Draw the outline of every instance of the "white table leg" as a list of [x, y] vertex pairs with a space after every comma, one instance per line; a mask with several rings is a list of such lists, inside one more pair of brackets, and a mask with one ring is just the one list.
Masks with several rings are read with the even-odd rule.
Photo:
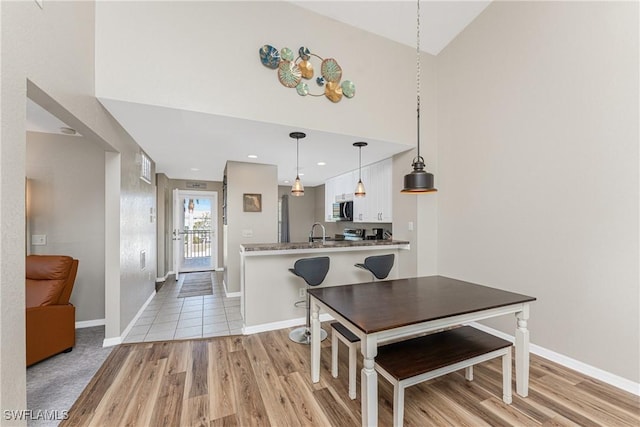
[[523, 397], [528, 397], [529, 367], [529, 332], [527, 328], [527, 321], [529, 317], [529, 305], [525, 304], [521, 312], [516, 313], [517, 322], [517, 326], [515, 334], [516, 358], [516, 390], [519, 395]]
[[465, 368], [465, 379], [468, 381], [473, 381], [473, 366], [468, 366], [470, 367]]
[[361, 351], [364, 357], [363, 364], [363, 368], [361, 372], [361, 403], [362, 425], [364, 427], [370, 426], [375, 427], [378, 423], [378, 404], [377, 381], [377, 373], [374, 368], [374, 360], [377, 353], [377, 338], [374, 336], [367, 336], [361, 343]]
[[312, 298], [311, 301], [311, 366], [312, 382], [315, 383], [319, 382], [320, 372], [320, 345], [321, 339], [319, 315], [319, 307]]
[[512, 404], [512, 387], [511, 383], [512, 379], [512, 351], [509, 347], [506, 355], [502, 357], [503, 384], [503, 401], [508, 404]]

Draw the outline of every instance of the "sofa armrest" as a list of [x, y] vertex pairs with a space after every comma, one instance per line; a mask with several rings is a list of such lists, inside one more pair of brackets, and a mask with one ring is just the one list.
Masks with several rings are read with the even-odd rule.
[[26, 366], [29, 366], [46, 358], [54, 355], [71, 348], [75, 345], [75, 307], [70, 304], [64, 305], [52, 305], [26, 308]]

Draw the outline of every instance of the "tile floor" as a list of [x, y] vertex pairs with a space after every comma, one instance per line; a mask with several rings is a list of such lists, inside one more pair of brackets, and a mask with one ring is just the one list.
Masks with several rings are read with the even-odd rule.
[[173, 281], [165, 283], [155, 296], [124, 340], [125, 343], [220, 336], [242, 334], [242, 317], [240, 311], [240, 297], [229, 298], [225, 297], [222, 284], [221, 273], [212, 272], [213, 295], [181, 298], [177, 298], [183, 281], [186, 274], [181, 275], [179, 281]]

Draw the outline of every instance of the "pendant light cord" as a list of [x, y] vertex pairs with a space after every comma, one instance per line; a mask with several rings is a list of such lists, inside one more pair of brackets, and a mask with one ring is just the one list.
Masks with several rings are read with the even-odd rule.
[[359, 146], [359, 180], [361, 183], [361, 152], [362, 146]]
[[297, 146], [296, 155], [296, 177], [299, 178], [299, 138], [296, 138], [296, 148]]

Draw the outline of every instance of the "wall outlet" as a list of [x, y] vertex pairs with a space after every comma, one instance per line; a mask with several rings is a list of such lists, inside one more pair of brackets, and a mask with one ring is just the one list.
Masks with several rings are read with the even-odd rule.
[[299, 289], [299, 297], [303, 298], [304, 297], [306, 296], [306, 288], [302, 287], [300, 288]]
[[47, 244], [47, 236], [45, 235], [32, 235], [31, 238], [31, 245], [36, 246], [43, 246]]

